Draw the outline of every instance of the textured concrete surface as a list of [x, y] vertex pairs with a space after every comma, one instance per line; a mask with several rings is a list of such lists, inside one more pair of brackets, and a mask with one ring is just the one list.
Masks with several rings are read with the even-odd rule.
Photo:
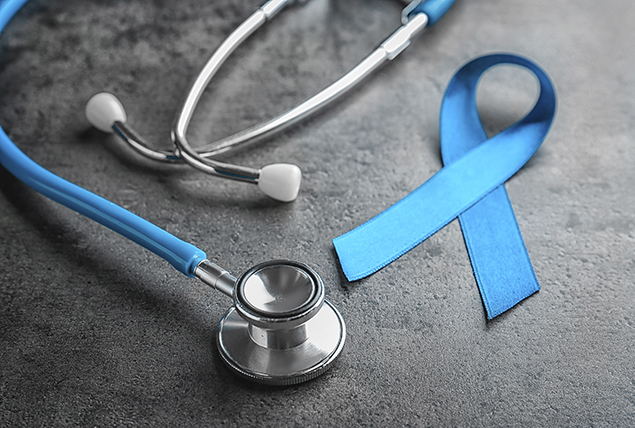
[[[215, 350], [214, 330], [230, 301], [177, 273], [168, 264], [108, 230], [36, 194], [0, 167], [0, 426], [635, 426], [635, 143], [635, 3], [623, 0], [587, 1], [459, 0], [445, 19], [335, 107], [256, 148], [230, 157], [235, 162], [256, 167], [279, 161], [297, 163], [305, 173], [299, 200], [281, 205], [261, 196], [254, 187], [215, 179], [179, 166], [157, 166], [136, 156], [114, 139], [89, 128], [83, 117], [84, 102], [97, 90], [117, 93], [128, 107], [130, 122], [158, 146], [169, 146], [169, 124], [184, 90], [209, 53], [259, 4], [258, 0], [124, 1], [32, 0], [0, 38], [0, 123], [27, 154], [52, 171], [121, 205], [207, 250], [216, 262], [238, 273], [255, 263], [275, 258], [294, 258], [309, 263], [324, 276], [329, 299], [339, 307], [348, 323], [349, 339], [339, 363], [322, 378], [293, 388], [268, 388], [239, 381], [224, 367]], [[393, 264], [362, 282], [346, 283], [329, 241], [365, 221], [410, 192], [439, 169], [438, 112], [443, 89], [456, 69], [473, 57], [502, 50], [534, 58], [551, 76], [559, 93], [558, 113], [552, 131], [536, 156], [507, 185], [542, 291], [493, 321], [487, 323], [457, 221]], [[348, 70], [398, 25], [401, 4], [393, 0], [312, 0], [307, 6], [286, 12], [235, 55], [206, 94], [192, 125], [192, 139], [207, 141], [234, 132], [294, 105]], [[530, 109], [537, 88], [529, 73], [503, 68], [488, 73], [479, 91], [481, 112], [489, 132], [499, 131]]]

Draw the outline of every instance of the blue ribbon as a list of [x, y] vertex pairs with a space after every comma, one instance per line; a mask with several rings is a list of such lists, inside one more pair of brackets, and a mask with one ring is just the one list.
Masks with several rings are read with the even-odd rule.
[[[435, 233], [455, 218], [459, 218], [469, 255], [488, 318], [492, 319], [540, 289], [504, 185], [535, 153], [546, 136], [555, 115], [556, 101], [555, 91], [546, 73], [531, 61], [514, 55], [497, 54], [480, 57], [463, 66], [452, 79], [446, 91], [442, 104], [440, 126], [442, 156], [444, 167], [413, 192], [379, 215], [351, 231], [333, 240], [343, 271], [350, 282], [361, 279], [377, 271], [401, 256]], [[527, 116], [490, 139], [486, 136], [476, 108], [476, 87], [481, 76], [488, 68], [499, 64], [513, 64], [521, 66], [534, 73], [540, 83], [540, 94], [534, 107]]]

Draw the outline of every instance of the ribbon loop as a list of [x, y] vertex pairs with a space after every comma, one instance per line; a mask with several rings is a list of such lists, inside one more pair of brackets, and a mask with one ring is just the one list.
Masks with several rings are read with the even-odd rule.
[[[504, 185], [535, 153], [546, 136], [555, 115], [556, 101], [555, 91], [546, 73], [531, 61], [514, 55], [496, 54], [478, 58], [463, 66], [455, 75], [449, 84], [442, 103], [440, 125], [442, 158], [445, 166], [414, 191], [379, 215], [351, 231], [332, 240], [344, 272], [349, 281], [358, 280], [377, 271], [409, 251], [458, 216], [488, 318], [492, 319], [540, 289], [535, 275]], [[534, 107], [527, 116], [490, 139], [486, 136], [476, 106], [476, 87], [481, 76], [488, 68], [499, 64], [514, 64], [526, 68], [537, 76], [540, 86], [540, 94]]]

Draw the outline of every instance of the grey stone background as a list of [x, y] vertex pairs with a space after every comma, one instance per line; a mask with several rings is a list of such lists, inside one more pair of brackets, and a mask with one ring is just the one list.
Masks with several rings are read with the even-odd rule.
[[[0, 124], [27, 154], [54, 172], [105, 197], [208, 251], [211, 259], [237, 273], [272, 257], [306, 261], [324, 276], [328, 296], [346, 318], [350, 336], [337, 366], [315, 381], [289, 388], [267, 388], [240, 381], [224, 367], [215, 350], [214, 331], [230, 300], [177, 273], [168, 264], [112, 232], [37, 194], [0, 169], [0, 426], [635, 426], [635, 198], [632, 187], [635, 182], [635, 3], [627, 0], [459, 0], [443, 20], [416, 41], [399, 59], [385, 67], [337, 105], [260, 146], [231, 157], [232, 162], [258, 167], [273, 162], [294, 162], [303, 169], [304, 181], [299, 198], [293, 204], [274, 203], [251, 186], [211, 178], [180, 166], [158, 166], [135, 155], [110, 136], [91, 129], [83, 117], [84, 104], [92, 94], [103, 89], [118, 94], [127, 107], [130, 122], [159, 147], [168, 147], [170, 122], [187, 85], [211, 51], [260, 4], [258, 0], [119, 1], [33, 0], [23, 9], [0, 38]], [[521, 54], [538, 62], [552, 77], [560, 97], [556, 121], [541, 150], [507, 185], [542, 290], [496, 320], [487, 321], [456, 220], [398, 261], [365, 280], [348, 284], [341, 273], [330, 240], [358, 225], [399, 200], [440, 169], [438, 114], [443, 90], [454, 72], [472, 57], [499, 51]], [[222, 137], [287, 109], [345, 73], [398, 26], [401, 3], [394, 0], [312, 0], [306, 6], [290, 9], [235, 54], [206, 93], [192, 125], [192, 140], [204, 142]], [[487, 73], [479, 90], [480, 111], [489, 133], [502, 130], [530, 109], [538, 87], [528, 72], [504, 67]]]

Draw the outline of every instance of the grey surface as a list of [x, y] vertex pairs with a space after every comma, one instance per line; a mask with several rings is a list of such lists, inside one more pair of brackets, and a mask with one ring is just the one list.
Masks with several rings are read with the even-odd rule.
[[[339, 363], [323, 377], [298, 387], [272, 388], [251, 385], [232, 376], [215, 353], [214, 331], [230, 300], [177, 273], [168, 264], [108, 230], [36, 194], [0, 167], [0, 426], [635, 426], [635, 195], [635, 50], [635, 3], [627, 0], [585, 1], [460, 0], [444, 20], [337, 106], [270, 141], [266, 146], [233, 156], [230, 160], [256, 167], [279, 161], [297, 163], [305, 173], [301, 194], [293, 204], [278, 204], [260, 195], [255, 187], [211, 178], [178, 166], [156, 166], [133, 155], [113, 138], [89, 129], [83, 118], [84, 103], [97, 90], [118, 93], [128, 108], [131, 123], [158, 145], [169, 146], [169, 124], [185, 88], [211, 50], [259, 4], [257, 0], [128, 1], [32, 0], [0, 38], [0, 123], [27, 154], [52, 171], [117, 203], [207, 250], [213, 260], [236, 273], [273, 257], [306, 261], [324, 276], [328, 298], [341, 310], [348, 324], [349, 339]], [[438, 113], [443, 89], [456, 69], [473, 57], [502, 50], [534, 58], [550, 75], [558, 89], [559, 105], [555, 124], [538, 154], [507, 185], [542, 290], [492, 322], [487, 321], [456, 220], [404, 257], [366, 280], [348, 284], [342, 276], [330, 241], [388, 207], [439, 170]], [[192, 139], [206, 142], [271, 116], [296, 103], [344, 73], [398, 25], [400, 2], [388, 0], [312, 0], [307, 6], [287, 12], [235, 55], [205, 96], [193, 124]], [[537, 88], [530, 75], [516, 69], [500, 69], [487, 74], [479, 91], [481, 112], [490, 133], [502, 129], [530, 109]]]

